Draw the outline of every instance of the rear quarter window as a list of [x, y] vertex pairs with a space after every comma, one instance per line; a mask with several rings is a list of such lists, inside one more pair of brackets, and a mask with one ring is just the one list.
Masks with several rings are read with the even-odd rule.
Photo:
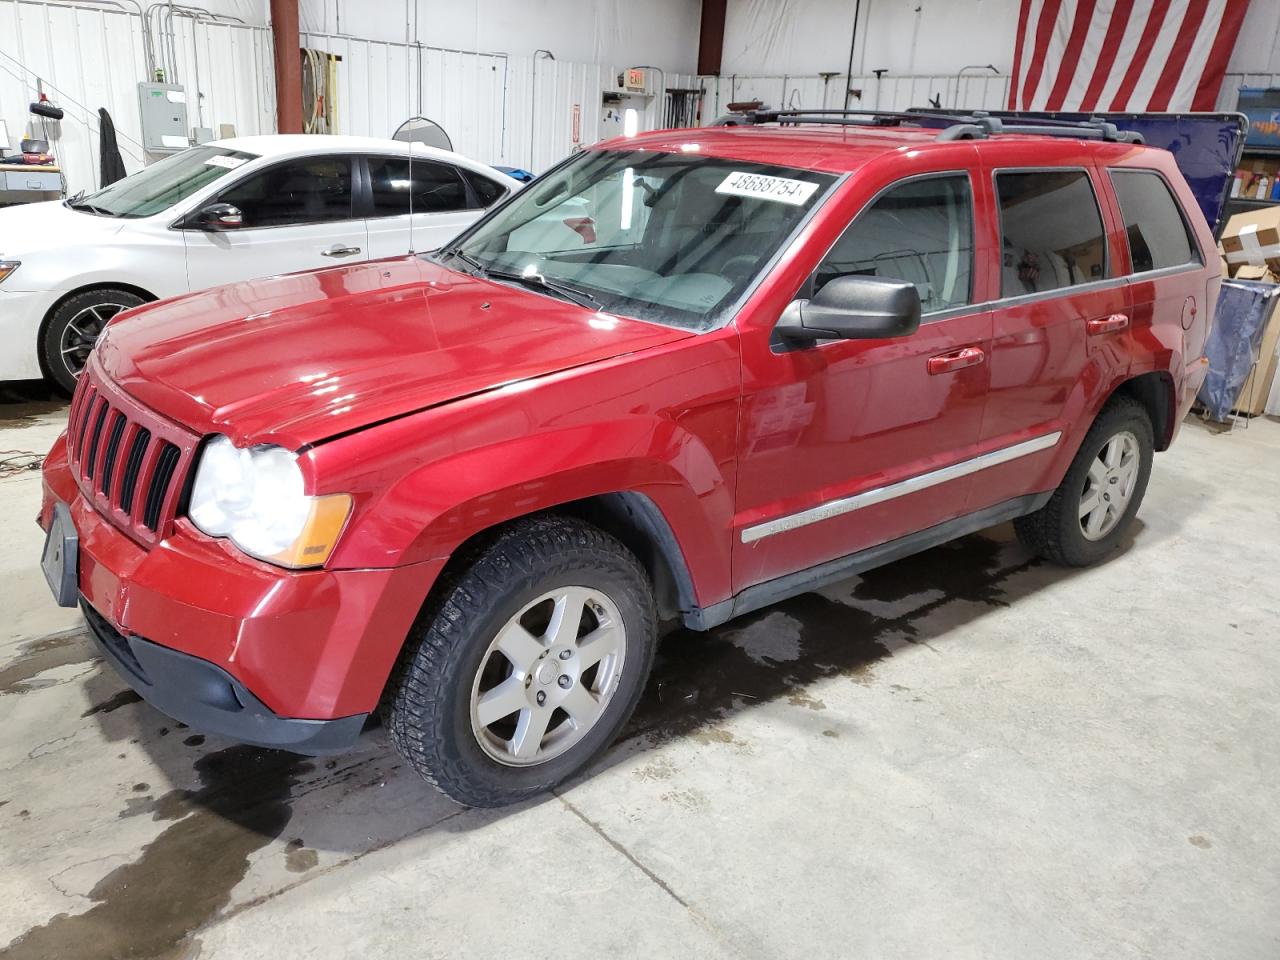
[[1134, 273], [1203, 262], [1188, 225], [1168, 185], [1160, 175], [1153, 171], [1113, 169], [1109, 171], [1123, 217]]
[[509, 189], [494, 180], [470, 170], [462, 170], [463, 174], [470, 184], [481, 208], [487, 208], [506, 195]]
[[1066, 288], [1102, 279], [1108, 275], [1105, 238], [1100, 210], [1089, 176], [1084, 170], [998, 171], [996, 178], [1001, 228], [1002, 297], [1014, 297]]

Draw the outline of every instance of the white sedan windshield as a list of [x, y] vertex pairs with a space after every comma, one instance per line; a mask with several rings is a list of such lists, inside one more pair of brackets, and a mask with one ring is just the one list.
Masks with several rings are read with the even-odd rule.
[[592, 151], [537, 180], [440, 256], [495, 280], [519, 283], [614, 313], [695, 329], [709, 329], [723, 320], [791, 234], [836, 180], [833, 175], [773, 165], [646, 151]]
[[256, 158], [256, 154], [210, 146], [197, 146], [168, 157], [95, 193], [67, 203], [74, 209], [105, 216], [132, 218], [151, 216], [164, 211], [245, 163]]

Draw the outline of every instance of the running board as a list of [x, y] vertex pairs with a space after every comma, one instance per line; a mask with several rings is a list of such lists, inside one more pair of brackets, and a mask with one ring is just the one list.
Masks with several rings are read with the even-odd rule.
[[979, 511], [956, 518], [894, 540], [805, 569], [754, 585], [721, 602], [684, 613], [684, 624], [691, 629], [707, 630], [737, 617], [831, 583], [889, 563], [1038, 510], [1051, 498], [1053, 491], [1011, 499]]

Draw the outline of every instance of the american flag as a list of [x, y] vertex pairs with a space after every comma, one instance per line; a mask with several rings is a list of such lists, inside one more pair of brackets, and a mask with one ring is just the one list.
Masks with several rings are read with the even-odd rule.
[[1008, 105], [1011, 110], [1086, 111], [1177, 111], [1214, 109], [1224, 76], [1249, 0], [1022, 0], [1020, 11]]

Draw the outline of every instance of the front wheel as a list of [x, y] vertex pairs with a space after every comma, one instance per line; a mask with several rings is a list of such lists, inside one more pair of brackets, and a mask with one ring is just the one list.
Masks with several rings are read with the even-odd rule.
[[489, 807], [512, 803], [552, 787], [581, 768], [608, 746], [635, 707], [651, 665], [656, 642], [656, 617], [649, 579], [634, 556], [605, 532], [573, 518], [543, 517], [512, 524], [445, 581], [418, 621], [390, 686], [386, 710], [387, 725], [394, 744], [422, 776], [460, 804]]
[[142, 297], [128, 291], [117, 289], [96, 289], [72, 295], [57, 306], [45, 327], [40, 345], [45, 368], [57, 386], [69, 393], [73, 391], [90, 353], [106, 325], [118, 314], [145, 302]]
[[1096, 418], [1066, 475], [1048, 503], [1038, 511], [1014, 521], [1020, 541], [1049, 560], [1067, 566], [1088, 566], [1101, 560], [1117, 546], [1137, 512], [1146, 491], [1154, 453], [1153, 430], [1146, 409], [1132, 398], [1120, 397], [1111, 401]]

